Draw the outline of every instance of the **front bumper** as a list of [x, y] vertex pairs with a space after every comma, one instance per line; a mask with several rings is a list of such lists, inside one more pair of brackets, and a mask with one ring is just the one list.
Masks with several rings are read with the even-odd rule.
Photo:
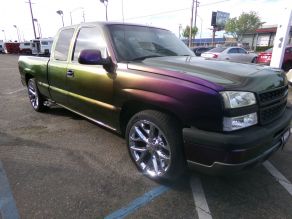
[[241, 130], [229, 133], [224, 133], [210, 132], [192, 128], [184, 128], [183, 133], [186, 159], [190, 167], [205, 173], [214, 174], [221, 174], [239, 171], [255, 165], [264, 161], [288, 141], [287, 134], [290, 133], [290, 123], [292, 116], [292, 110], [288, 107], [284, 114], [277, 120], [265, 126], [256, 126]]

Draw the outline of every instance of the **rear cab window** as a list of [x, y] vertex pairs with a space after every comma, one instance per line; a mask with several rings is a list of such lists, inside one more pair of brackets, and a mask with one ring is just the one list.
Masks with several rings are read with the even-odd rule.
[[74, 29], [72, 28], [68, 29], [65, 29], [60, 32], [59, 35], [55, 48], [54, 53], [54, 59], [60, 61], [67, 61], [70, 45], [74, 33]]

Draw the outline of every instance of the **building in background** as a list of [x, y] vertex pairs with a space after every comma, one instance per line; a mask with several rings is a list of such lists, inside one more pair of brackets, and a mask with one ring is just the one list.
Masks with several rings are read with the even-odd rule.
[[[261, 28], [256, 30], [255, 32], [251, 33], [245, 33], [242, 38], [242, 43], [248, 44], [252, 50], [261, 51], [265, 50], [273, 46], [274, 40], [276, 33], [277, 29], [277, 25], [265, 25]], [[292, 30], [290, 27], [290, 34], [288, 42], [288, 45], [292, 44]]]

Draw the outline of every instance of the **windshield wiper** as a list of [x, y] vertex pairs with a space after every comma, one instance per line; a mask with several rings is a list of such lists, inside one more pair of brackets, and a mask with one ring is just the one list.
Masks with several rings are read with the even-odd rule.
[[149, 55], [147, 56], [143, 56], [135, 58], [129, 61], [140, 61], [141, 59], [141, 61], [148, 58], [161, 57], [163, 56], [155, 55]]

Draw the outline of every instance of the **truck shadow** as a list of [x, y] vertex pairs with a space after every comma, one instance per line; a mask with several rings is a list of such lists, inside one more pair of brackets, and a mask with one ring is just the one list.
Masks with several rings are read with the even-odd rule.
[[121, 134], [103, 126], [94, 122], [71, 111], [59, 106], [56, 105], [52, 106], [44, 112], [47, 114], [49, 114], [55, 116], [66, 117], [72, 119], [72, 120], [81, 121], [83, 120], [88, 122], [113, 134], [121, 138], [124, 138]]

